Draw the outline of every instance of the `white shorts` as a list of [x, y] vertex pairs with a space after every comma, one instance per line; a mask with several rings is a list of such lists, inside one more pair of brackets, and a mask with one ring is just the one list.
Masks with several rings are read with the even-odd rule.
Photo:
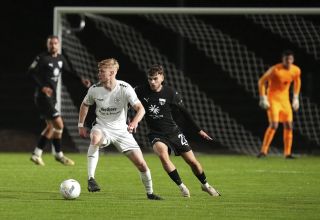
[[106, 147], [111, 144], [112, 144], [116, 147], [119, 152], [124, 153], [128, 151], [133, 150], [139, 149], [140, 151], [140, 148], [133, 136], [133, 135], [126, 130], [114, 130], [108, 129], [100, 125], [96, 124], [97, 125], [94, 125], [91, 131], [91, 132], [95, 130], [101, 131], [103, 135], [103, 139], [100, 145], [100, 148]]

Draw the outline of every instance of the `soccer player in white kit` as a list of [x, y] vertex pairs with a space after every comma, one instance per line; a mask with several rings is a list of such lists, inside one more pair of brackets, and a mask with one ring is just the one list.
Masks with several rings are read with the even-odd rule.
[[[161, 200], [162, 198], [154, 194], [150, 171], [143, 156], [140, 148], [134, 138], [132, 133], [136, 131], [137, 126], [145, 114], [145, 110], [132, 87], [128, 83], [116, 79], [116, 75], [119, 68], [117, 60], [113, 58], [101, 60], [98, 64], [99, 73], [98, 74], [99, 82], [89, 88], [88, 92], [83, 101], [80, 108], [78, 128], [81, 137], [87, 137], [87, 129], [83, 126], [90, 106], [96, 103], [96, 123], [91, 130], [90, 137], [90, 144], [87, 155], [88, 163], [88, 191], [93, 192], [100, 191], [100, 188], [95, 179], [95, 171], [97, 166], [99, 155], [99, 148], [105, 147], [112, 143], [118, 150], [126, 155], [130, 159], [140, 172], [141, 179], [147, 193], [147, 198], [153, 200]], [[135, 109], [136, 115], [128, 125], [126, 123], [128, 103]]]

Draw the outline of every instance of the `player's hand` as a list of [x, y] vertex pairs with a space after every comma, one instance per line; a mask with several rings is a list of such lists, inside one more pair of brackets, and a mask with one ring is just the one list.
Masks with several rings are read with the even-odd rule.
[[270, 106], [267, 96], [263, 95], [264, 96], [260, 96], [259, 105], [260, 107], [264, 109], [268, 109]]
[[207, 140], [212, 140], [214, 139], [207, 134], [207, 133], [202, 130], [200, 130], [199, 133], [199, 135], [203, 138]]
[[85, 138], [87, 138], [89, 136], [87, 131], [86, 127], [78, 127], [78, 129], [80, 137]]
[[292, 101], [292, 107], [294, 111], [297, 111], [299, 108], [299, 96], [298, 95], [294, 95]]
[[88, 79], [86, 79], [82, 78], [81, 80], [83, 85], [87, 88], [89, 88], [91, 85], [91, 81]]
[[51, 97], [53, 92], [51, 88], [49, 87], [45, 87], [47, 86], [43, 87], [42, 87], [41, 91], [48, 97]]
[[128, 125], [127, 129], [129, 133], [136, 133], [136, 130], [138, 126], [138, 123], [130, 122]]

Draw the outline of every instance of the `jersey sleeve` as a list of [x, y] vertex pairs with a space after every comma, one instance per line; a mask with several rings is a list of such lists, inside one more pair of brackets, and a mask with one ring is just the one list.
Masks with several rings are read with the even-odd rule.
[[194, 120], [192, 116], [188, 110], [184, 107], [183, 101], [181, 96], [177, 91], [173, 90], [174, 93], [171, 104], [172, 107], [180, 112], [188, 123], [190, 123], [191, 128], [192, 127], [198, 132], [202, 130], [199, 126]]
[[85, 97], [84, 98], [83, 102], [84, 104], [89, 106], [94, 104], [95, 102], [93, 95], [93, 90], [92, 88], [94, 87], [90, 87]]
[[139, 100], [135, 91], [132, 87], [132, 86], [128, 84], [126, 89], [125, 91], [127, 92], [125, 92], [128, 102], [128, 104], [129, 102], [131, 106], [133, 106], [138, 103], [140, 103], [140, 100]]
[[29, 67], [27, 72], [29, 76], [33, 79], [37, 86], [41, 88], [45, 86], [46, 86], [44, 80], [43, 82], [43, 78], [40, 75], [40, 67], [41, 57], [39, 56], [37, 56], [33, 61]]

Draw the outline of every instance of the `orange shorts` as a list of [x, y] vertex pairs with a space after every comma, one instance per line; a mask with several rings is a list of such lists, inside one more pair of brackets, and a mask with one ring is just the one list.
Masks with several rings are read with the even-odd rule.
[[268, 118], [269, 122], [291, 122], [293, 121], [293, 117], [292, 108], [290, 103], [288, 99], [288, 101], [281, 101], [270, 100], [269, 98], [270, 107], [267, 111]]

